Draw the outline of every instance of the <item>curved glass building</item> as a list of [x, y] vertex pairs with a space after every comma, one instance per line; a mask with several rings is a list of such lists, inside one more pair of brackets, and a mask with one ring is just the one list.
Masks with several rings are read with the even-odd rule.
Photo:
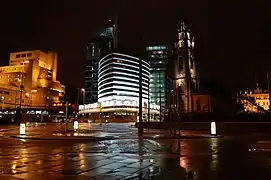
[[147, 121], [148, 111], [150, 114], [150, 120], [155, 119], [159, 112], [160, 106], [154, 103], [149, 102], [149, 92], [150, 66], [148, 62], [140, 59], [136, 57], [125, 54], [117, 53], [110, 53], [102, 58], [99, 62], [98, 67], [98, 102], [79, 106], [79, 113], [86, 114], [90, 120], [101, 122], [105, 121], [108, 122], [135, 122], [138, 117], [140, 97], [139, 91], [140, 85], [140, 62], [141, 60], [142, 90], [142, 108], [143, 120]]
[[[124, 105], [139, 106], [139, 71], [140, 59], [135, 57], [124, 54], [116, 53], [111, 53], [102, 58], [99, 63], [98, 78], [98, 101], [104, 106], [115, 106]], [[150, 69], [150, 65], [146, 61], [142, 60], [142, 99], [143, 105], [147, 106], [148, 102], [148, 93]]]

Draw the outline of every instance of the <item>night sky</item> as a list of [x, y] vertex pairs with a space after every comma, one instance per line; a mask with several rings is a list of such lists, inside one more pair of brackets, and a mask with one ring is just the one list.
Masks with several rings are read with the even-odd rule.
[[214, 81], [227, 87], [231, 88], [253, 86], [256, 79], [262, 79], [265, 71], [270, 71], [271, 63], [271, 0], [254, 1], [244, 0], [219, 0], [199, 1], [163, 0], [125, 0], [121, 1], [105, 0], [57, 0], [16, 1], [10, 0], [1, 4], [0, 18], [1, 22], [0, 35], [0, 65], [8, 65], [9, 52], [31, 49], [40, 49], [57, 51], [59, 55], [59, 67], [58, 80], [70, 87], [83, 87], [85, 52], [85, 45], [94, 33], [107, 24], [107, 21], [119, 12], [119, 44], [140, 53], [144, 45], [167, 43], [171, 45], [177, 36], [177, 30], [180, 20], [184, 20], [192, 29], [196, 37], [196, 62], [198, 67], [201, 84], [210, 81]]

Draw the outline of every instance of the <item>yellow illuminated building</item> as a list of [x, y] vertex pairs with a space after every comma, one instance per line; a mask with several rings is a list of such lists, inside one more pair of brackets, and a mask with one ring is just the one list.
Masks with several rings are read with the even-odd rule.
[[260, 90], [259, 88], [253, 91], [248, 91], [240, 92], [240, 94], [242, 97], [242, 99], [240, 101], [243, 106], [245, 111], [248, 112], [256, 112], [254, 113], [262, 112], [265, 110], [269, 110], [269, 95], [267, 91]]
[[47, 53], [40, 50], [34, 50], [30, 51], [15, 52], [10, 54], [9, 66], [0, 67], [0, 105], [1, 109], [13, 109], [19, 106], [20, 102], [20, 92], [22, 88], [22, 96], [21, 100], [22, 104], [22, 108], [33, 108], [42, 109], [55, 106], [60, 103], [60, 97], [63, 97], [65, 92], [65, 88], [60, 82], [56, 80], [57, 72], [57, 53], [53, 52], [49, 52]]

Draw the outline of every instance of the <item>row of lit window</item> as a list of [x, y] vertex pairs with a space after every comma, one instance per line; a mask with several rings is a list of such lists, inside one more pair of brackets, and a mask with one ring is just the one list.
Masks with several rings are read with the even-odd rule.
[[[9, 69], [11, 68], [2, 68], [1, 70], [0, 68], [0, 72], [4, 72], [13, 70], [14, 71], [18, 70], [16, 69], [18, 68]], [[22, 70], [22, 68], [18, 69], [21, 70]]]
[[2, 78], [16, 78], [21, 76], [18, 74], [16, 75], [4, 75], [0, 76], [0, 80]]
[[150, 87], [164, 87], [164, 84], [150, 84]]
[[146, 50], [150, 51], [157, 50], [166, 50], [167, 48], [168, 47], [163, 45], [161, 46], [154, 46], [146, 47]]
[[25, 53], [23, 54], [16, 54], [16, 58], [21, 58], [28, 57], [32, 57], [32, 53]]
[[264, 102], [259, 102], [256, 104], [260, 105], [264, 105], [262, 106], [268, 105], [269, 105], [269, 104], [268, 100], [267, 102], [263, 101]]
[[[65, 106], [65, 104], [61, 103], [57, 103], [53, 104], [53, 106]], [[71, 106], [71, 103], [67, 104], [70, 106]]]

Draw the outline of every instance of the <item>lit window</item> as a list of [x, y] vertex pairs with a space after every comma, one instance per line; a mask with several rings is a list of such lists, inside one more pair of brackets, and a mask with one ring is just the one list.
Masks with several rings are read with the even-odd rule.
[[92, 56], [96, 55], [95, 54], [95, 47], [93, 43], [92, 45]]

